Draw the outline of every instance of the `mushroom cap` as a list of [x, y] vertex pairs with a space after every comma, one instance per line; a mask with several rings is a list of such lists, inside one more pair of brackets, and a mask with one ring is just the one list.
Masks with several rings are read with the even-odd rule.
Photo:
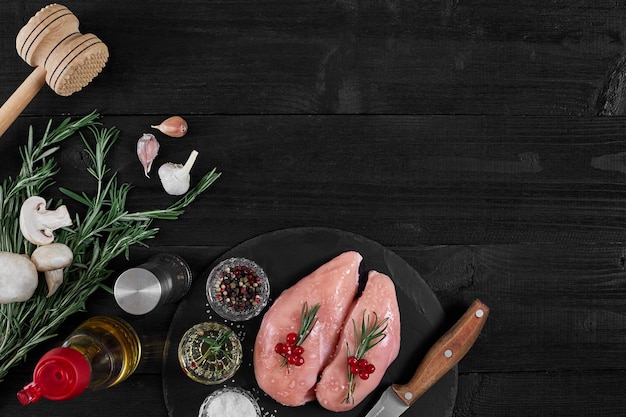
[[73, 260], [73, 253], [71, 249], [64, 244], [56, 242], [48, 245], [40, 246], [34, 250], [31, 256], [32, 261], [38, 271], [43, 272], [64, 268], [70, 265]]
[[25, 301], [32, 297], [38, 285], [38, 275], [34, 265], [27, 256], [8, 252], [0, 252], [0, 304], [5, 304], [15, 302]]
[[36, 245], [46, 245], [52, 243], [54, 239], [53, 231], [59, 228], [72, 225], [72, 221], [70, 217], [67, 209], [65, 205], [60, 206], [55, 210], [46, 210], [46, 200], [39, 196], [32, 196], [25, 200], [20, 209], [19, 221], [20, 229], [25, 239]]

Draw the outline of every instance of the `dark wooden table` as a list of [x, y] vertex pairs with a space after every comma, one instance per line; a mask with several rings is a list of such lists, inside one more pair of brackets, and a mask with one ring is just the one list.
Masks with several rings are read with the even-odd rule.
[[[123, 131], [111, 161], [122, 180], [135, 186], [129, 205], [143, 209], [168, 202], [156, 178], [146, 179], [135, 156], [135, 142], [148, 127], [175, 113], [187, 118], [191, 132], [183, 139], [162, 139], [161, 160], [183, 161], [191, 148], [199, 150], [198, 170], [217, 166], [223, 176], [175, 222], [158, 222], [161, 231], [148, 248], [133, 248], [130, 261], [120, 260], [111, 266], [119, 272], [164, 249], [184, 256], [198, 275], [229, 248], [260, 234], [294, 226], [315, 226], [342, 229], [373, 239], [400, 255], [422, 275], [437, 296], [452, 323], [475, 297], [491, 306], [491, 316], [478, 342], [459, 366], [459, 384], [453, 416], [617, 416], [626, 413], [626, 124], [625, 61], [626, 5], [613, 1], [353, 1], [128, 1], [68, 1], [64, 3], [79, 17], [83, 33], [94, 32], [108, 44], [112, 56], [103, 73], [81, 92], [64, 99], [45, 87], [0, 141], [2, 178], [15, 174], [18, 164], [17, 146], [25, 142], [29, 124], [40, 134], [49, 120], [101, 111], [102, 121]], [[26, 382], [44, 345], [0, 382], [0, 416], [166, 416], [158, 357], [148, 358], [128, 381], [106, 391], [88, 392], [69, 402], [44, 401], [22, 408], [14, 393]], [[0, 0], [0, 97], [8, 97], [31, 70], [14, 51], [15, 34], [45, 2]], [[58, 184], [81, 192], [93, 189], [77, 154], [78, 141], [61, 148]], [[176, 306], [166, 305], [145, 316], [125, 317], [161, 346]], [[89, 300], [86, 313], [78, 314], [62, 326], [61, 335], [92, 314], [123, 314], [109, 294], [101, 290]]]

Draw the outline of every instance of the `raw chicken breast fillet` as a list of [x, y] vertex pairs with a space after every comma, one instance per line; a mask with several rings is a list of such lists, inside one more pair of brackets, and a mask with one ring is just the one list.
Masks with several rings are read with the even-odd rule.
[[[400, 315], [396, 297], [395, 287], [391, 279], [386, 275], [375, 271], [369, 271], [368, 280], [362, 294], [355, 302], [345, 322], [337, 348], [332, 361], [324, 370], [316, 388], [316, 397], [320, 404], [325, 408], [332, 411], [344, 411], [352, 409], [378, 386], [387, 368], [396, 358], [400, 349]], [[347, 358], [348, 360], [348, 345], [352, 355], [355, 350], [355, 333], [353, 319], [359, 333], [365, 312], [366, 323], [369, 314], [370, 326], [374, 323], [375, 318], [373, 311], [377, 314], [379, 322], [387, 318], [386, 336], [381, 342], [366, 352], [363, 358], [376, 367], [375, 373], [370, 374], [369, 379], [363, 380], [357, 375], [354, 376], [355, 386], [351, 399], [346, 400], [349, 387]]]
[[[338, 341], [340, 330], [358, 290], [358, 271], [362, 256], [357, 252], [352, 251], [343, 253], [320, 267], [283, 292], [275, 301], [265, 314], [255, 341], [253, 360], [255, 376], [261, 389], [279, 403], [289, 406], [298, 406], [315, 399], [314, 387], [321, 371], [328, 363]], [[281, 367], [284, 358], [273, 350], [278, 342], [285, 344], [287, 333], [298, 333], [301, 325], [301, 313], [305, 301], [310, 309], [319, 303], [320, 307], [317, 313], [317, 322], [309, 335], [302, 345], [304, 364], [300, 366], [290, 365]]]

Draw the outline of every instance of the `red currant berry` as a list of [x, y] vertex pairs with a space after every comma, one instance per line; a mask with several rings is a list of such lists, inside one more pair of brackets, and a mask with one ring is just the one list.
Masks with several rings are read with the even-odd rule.
[[363, 369], [367, 366], [368, 362], [366, 359], [360, 359], [359, 358], [358, 363], [359, 368]]
[[304, 359], [302, 356], [298, 355], [293, 355], [294, 357], [294, 365], [297, 366], [302, 366], [304, 363]]
[[369, 378], [369, 374], [366, 372], [360, 372], [359, 375], [360, 379], [365, 380], [367, 380]]
[[294, 364], [295, 366], [297, 359], [297, 355], [290, 354], [287, 358], [287, 360], [289, 364]]
[[297, 355], [301, 355], [304, 353], [304, 349], [302, 346], [298, 345], [297, 345], [292, 348], [292, 350], [293, 354]]
[[350, 356], [348, 359], [348, 365], [357, 365], [358, 360], [357, 360], [355, 356]]
[[350, 373], [356, 375], [360, 373], [361, 372], [358, 366], [356, 365], [350, 365]]
[[294, 345], [298, 341], [298, 337], [296, 333], [288, 333], [286, 337], [286, 343]]
[[291, 355], [292, 353], [292, 347], [286, 344], [283, 344], [282, 349], [282, 354], [285, 355]]
[[365, 371], [370, 374], [374, 373], [376, 369], [374, 365], [370, 363], [365, 367]]
[[284, 347], [283, 343], [277, 343], [274, 349], [276, 353], [281, 354], [283, 353], [283, 347]]

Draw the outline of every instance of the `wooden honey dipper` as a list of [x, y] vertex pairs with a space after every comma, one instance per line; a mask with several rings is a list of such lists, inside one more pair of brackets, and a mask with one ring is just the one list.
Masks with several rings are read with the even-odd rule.
[[0, 137], [4, 133], [46, 83], [59, 95], [68, 96], [80, 90], [95, 78], [106, 64], [109, 56], [107, 47], [99, 38], [92, 34], [81, 34], [78, 29], [79, 22], [75, 15], [63, 5], [52, 4], [43, 8], [33, 16], [19, 32], [16, 39], [16, 50], [25, 62], [36, 68], [32, 72], [9, 98], [0, 109]]

